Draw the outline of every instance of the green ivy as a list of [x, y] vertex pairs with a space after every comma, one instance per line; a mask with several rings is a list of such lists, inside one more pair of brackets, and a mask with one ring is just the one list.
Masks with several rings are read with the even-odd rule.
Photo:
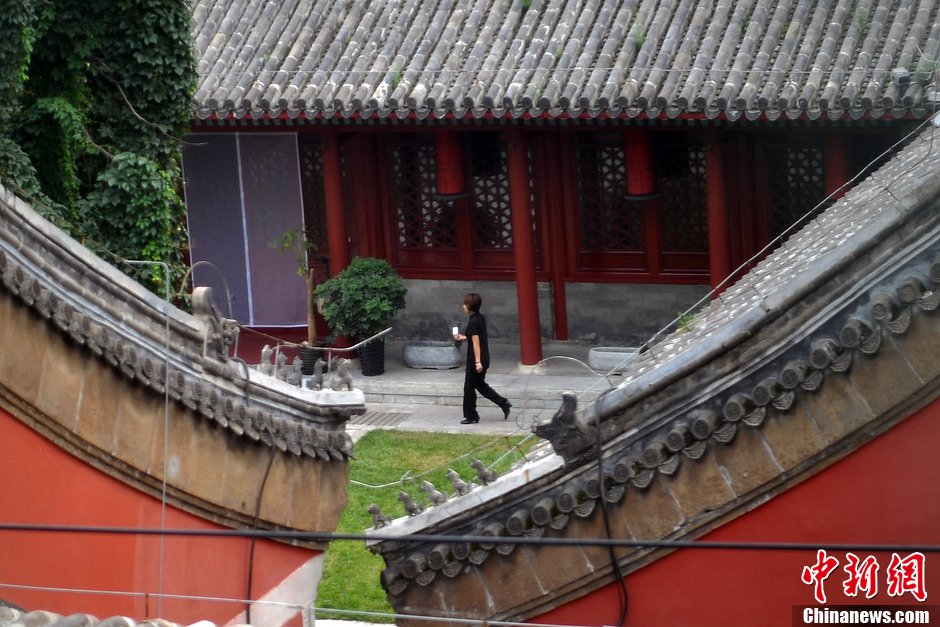
[[[90, 239], [91, 247], [128, 260], [162, 262], [174, 269], [170, 281], [179, 280], [178, 270], [182, 264], [181, 249], [185, 241], [185, 232], [182, 226], [185, 214], [184, 206], [174, 189], [174, 182], [170, 173], [153, 160], [135, 153], [127, 152], [116, 155], [109, 166], [99, 177], [100, 186], [79, 203], [82, 230]], [[155, 264], [137, 267], [128, 272], [148, 284], [161, 296], [167, 291], [163, 267]], [[175, 288], [172, 284], [169, 287], [171, 294]]]
[[[125, 259], [159, 261], [172, 267], [171, 280], [176, 286], [184, 274], [185, 214], [181, 198], [180, 139], [188, 130], [196, 74], [189, 31], [192, 16], [187, 1], [179, 0], [12, 0], [0, 15], [0, 143], [0, 180], [27, 197], [35, 206], [95, 250]], [[167, 288], [163, 271], [157, 267], [130, 272], [161, 296]]]
[[34, 1], [30, 0], [8, 0], [0, 14], [0, 78], [0, 129], [7, 129], [11, 119], [15, 119], [17, 111], [16, 107], [26, 79], [26, 73], [33, 44], [35, 16], [33, 10]]
[[63, 216], [66, 212], [65, 208], [44, 196], [39, 184], [36, 172], [30, 161], [29, 157], [16, 142], [0, 134], [0, 179], [16, 193], [22, 197], [33, 199], [33, 207], [38, 213], [64, 230], [71, 231], [73, 225], [64, 220]]
[[187, 3], [173, 0], [112, 0], [105, 3], [113, 14], [105, 23], [100, 39], [109, 43], [90, 59], [90, 82], [96, 97], [90, 112], [98, 124], [98, 139], [103, 145], [111, 147], [114, 152], [131, 151], [150, 156], [165, 168], [176, 168], [179, 162], [179, 139], [187, 130], [191, 112], [191, 99], [195, 84], [195, 65], [192, 57], [189, 31], [191, 18]]
[[[19, 130], [19, 140], [24, 149], [33, 156], [32, 162], [36, 169], [40, 186], [49, 197], [64, 207], [75, 207], [79, 201], [81, 190], [77, 167], [77, 158], [86, 151], [86, 142], [83, 134], [85, 126], [82, 113], [72, 102], [61, 96], [38, 98], [31, 108], [24, 112]], [[73, 221], [75, 216], [67, 216]]]

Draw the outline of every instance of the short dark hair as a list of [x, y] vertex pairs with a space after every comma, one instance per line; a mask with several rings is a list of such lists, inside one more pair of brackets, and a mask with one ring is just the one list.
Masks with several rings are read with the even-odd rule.
[[469, 293], [464, 296], [463, 304], [466, 305], [471, 312], [478, 312], [482, 304], [482, 299], [480, 295], [476, 293]]

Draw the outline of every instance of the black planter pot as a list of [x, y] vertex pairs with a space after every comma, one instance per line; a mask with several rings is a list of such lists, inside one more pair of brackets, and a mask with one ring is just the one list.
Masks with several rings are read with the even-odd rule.
[[303, 375], [311, 375], [314, 373], [315, 363], [318, 358], [323, 358], [323, 349], [319, 347], [313, 347], [304, 345], [298, 346], [298, 354], [302, 362], [301, 371]]
[[384, 373], [384, 367], [385, 345], [384, 339], [376, 339], [358, 348], [361, 370], [363, 376], [375, 376]]

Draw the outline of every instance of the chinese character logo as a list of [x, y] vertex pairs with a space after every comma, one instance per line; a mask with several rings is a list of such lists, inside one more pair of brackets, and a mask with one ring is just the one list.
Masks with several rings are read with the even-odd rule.
[[[886, 593], [892, 597], [900, 597], [909, 592], [916, 600], [923, 602], [928, 598], [925, 586], [925, 556], [919, 552], [914, 552], [903, 558], [896, 553], [892, 553], [890, 562], [885, 571]], [[847, 574], [842, 585], [845, 596], [856, 597], [862, 592], [869, 600], [879, 593], [879, 576], [880, 566], [876, 557], [871, 555], [862, 559], [850, 551], [846, 556], [846, 563], [842, 570]], [[838, 558], [828, 554], [824, 549], [818, 549], [815, 564], [803, 567], [801, 578], [802, 582], [813, 587], [815, 600], [821, 604], [827, 603], [825, 588], [825, 581], [838, 567], [840, 563]]]
[[827, 601], [824, 586], [825, 581], [837, 567], [839, 563], [838, 559], [828, 555], [824, 549], [818, 549], [816, 563], [811, 566], [804, 566], [801, 578], [804, 584], [814, 585], [814, 595], [817, 602], [824, 605]]
[[893, 552], [887, 571], [887, 591], [890, 596], [901, 596], [909, 591], [918, 601], [924, 602], [927, 597], [924, 574], [925, 566], [925, 556], [919, 552], [914, 552], [903, 559]]
[[844, 591], [847, 596], [856, 597], [859, 592], [865, 592], [866, 598], [872, 598], [878, 593], [878, 582], [877, 575], [880, 567], [876, 558], [870, 555], [861, 561], [854, 553], [846, 553], [847, 564], [842, 568], [848, 575], [843, 584]]

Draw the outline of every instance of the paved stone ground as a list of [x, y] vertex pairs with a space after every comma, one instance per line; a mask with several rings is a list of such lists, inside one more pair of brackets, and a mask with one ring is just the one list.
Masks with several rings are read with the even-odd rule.
[[531, 432], [532, 426], [551, 417], [560, 405], [564, 391], [576, 392], [580, 402], [590, 402], [602, 392], [618, 383], [620, 375], [604, 375], [593, 371], [586, 365], [589, 346], [566, 342], [546, 342], [543, 346], [543, 361], [533, 366], [520, 365], [520, 346], [512, 344], [491, 344], [491, 364], [486, 381], [498, 392], [511, 400], [513, 408], [508, 420], [504, 419], [500, 409], [486, 399], [478, 398], [480, 423], [472, 425], [461, 425], [464, 367], [442, 370], [408, 368], [403, 362], [401, 342], [389, 342], [386, 346], [386, 370], [381, 376], [363, 377], [354, 361], [352, 371], [355, 386], [363, 390], [366, 397], [367, 414], [353, 418], [346, 427], [356, 440], [362, 433], [375, 428], [466, 433], [510, 434]]

